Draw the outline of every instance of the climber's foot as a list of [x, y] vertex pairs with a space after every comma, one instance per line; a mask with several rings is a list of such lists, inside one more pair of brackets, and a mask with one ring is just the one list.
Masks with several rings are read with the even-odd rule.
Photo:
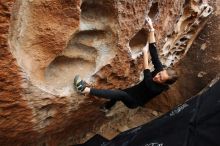
[[77, 91], [78, 92], [82, 93], [86, 87], [86, 85], [85, 81], [82, 80], [79, 75], [76, 75], [74, 79], [73, 87], [74, 85], [74, 87]]

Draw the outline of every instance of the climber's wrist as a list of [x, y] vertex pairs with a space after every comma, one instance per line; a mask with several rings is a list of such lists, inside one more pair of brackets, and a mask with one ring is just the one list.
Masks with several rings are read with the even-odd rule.
[[155, 30], [153, 27], [149, 29], [149, 32], [154, 32]]

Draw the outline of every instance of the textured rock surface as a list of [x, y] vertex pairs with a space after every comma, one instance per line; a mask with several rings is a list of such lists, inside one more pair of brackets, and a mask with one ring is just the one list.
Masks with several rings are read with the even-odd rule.
[[[200, 1], [165, 1], [159, 0], [154, 2], [138, 0], [134, 1], [124, 0], [52, 0], [42, 1], [6, 0], [0, 2], [0, 14], [1, 20], [0, 27], [1, 35], [0, 66], [1, 70], [0, 83], [0, 145], [66, 145], [81, 142], [98, 132], [110, 138], [119, 132], [138, 125], [151, 119], [172, 107], [198, 91], [219, 72], [219, 25], [219, 2], [214, 0], [211, 4], [216, 8], [216, 12], [206, 28], [193, 45], [188, 51], [198, 32], [202, 29], [207, 19], [206, 15], [210, 14], [212, 10], [209, 6], [202, 6]], [[115, 113], [111, 118], [106, 118], [98, 109], [102, 101], [78, 95], [73, 90], [71, 85], [74, 75], [80, 73], [87, 82], [99, 88], [125, 88], [139, 82], [142, 69], [141, 47], [146, 43], [145, 36], [144, 16], [147, 12], [154, 19], [161, 58], [166, 65], [171, 65], [177, 62], [188, 52], [187, 56], [179, 63], [178, 68], [182, 75], [180, 79], [172, 89], [149, 103], [147, 107], [152, 109], [144, 109], [129, 110], [121, 105], [116, 106]], [[112, 126], [116, 129], [111, 130]]]

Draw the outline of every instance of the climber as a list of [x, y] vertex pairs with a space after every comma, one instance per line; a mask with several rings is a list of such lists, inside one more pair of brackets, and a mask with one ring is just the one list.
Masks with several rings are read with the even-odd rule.
[[[142, 106], [148, 101], [154, 97], [158, 95], [169, 88], [169, 85], [173, 84], [177, 79], [178, 77], [176, 71], [170, 68], [163, 69], [164, 67], [161, 63], [158, 56], [156, 47], [153, 23], [152, 22], [151, 20], [148, 16], [144, 18], [147, 24], [148, 22], [149, 28], [150, 26], [148, 37], [148, 42], [144, 48], [142, 49], [143, 53], [144, 61], [144, 79], [138, 84], [132, 87], [126, 89], [120, 90], [116, 89], [112, 90], [104, 89], [98, 89], [87, 87], [85, 81], [81, 80], [79, 75], [76, 75], [74, 79], [74, 86], [78, 92], [82, 93], [83, 94], [88, 94], [90, 95], [108, 99], [110, 100], [103, 106], [102, 105], [102, 110], [106, 111], [110, 110], [113, 105], [118, 101], [122, 101], [128, 108], [135, 108], [139, 106]], [[151, 72], [150, 71], [148, 60], [148, 50], [150, 50], [150, 53], [154, 67], [155, 71]]]

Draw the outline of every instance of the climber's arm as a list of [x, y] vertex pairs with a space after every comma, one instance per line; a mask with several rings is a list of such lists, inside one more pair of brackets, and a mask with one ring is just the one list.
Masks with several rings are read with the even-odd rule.
[[153, 23], [150, 17], [146, 16], [145, 18], [145, 22], [148, 24], [149, 28], [148, 39], [148, 43], [155, 43], [156, 41], [154, 32], [155, 30], [153, 26]]
[[156, 45], [156, 43], [150, 43], [149, 45], [149, 49], [151, 57], [152, 62], [156, 71], [158, 71], [158, 72], [163, 70], [163, 66], [158, 56]]
[[152, 29], [151, 27], [148, 34], [148, 41], [150, 44], [155, 43], [156, 43], [155, 34], [154, 33], [154, 29], [152, 25]]
[[147, 43], [145, 47], [142, 49], [143, 53], [144, 65], [144, 73], [143, 71], [144, 75], [144, 82], [147, 88], [148, 86], [148, 88], [153, 90], [157, 89], [155, 86], [155, 84], [152, 77], [152, 73], [151, 75], [148, 59], [149, 61], [149, 51], [148, 53], [149, 49], [149, 44]]
[[148, 17], [145, 18], [145, 19], [148, 24], [150, 29], [149, 30], [148, 36], [149, 48], [150, 53], [152, 60], [152, 62], [154, 66], [155, 70], [159, 71], [163, 70], [163, 67], [158, 56], [156, 45], [155, 33], [154, 32], [155, 30], [153, 26], [152, 20]]
[[143, 71], [144, 75], [144, 82], [146, 86], [146, 87], [151, 88], [152, 82], [153, 84], [152, 76], [150, 71], [148, 59], [149, 59], [149, 54], [148, 56], [149, 52], [148, 53], [149, 49], [149, 44], [147, 43], [145, 47], [142, 49], [143, 53], [144, 65], [144, 73]]
[[149, 44], [147, 43], [145, 47], [142, 49], [143, 53], [144, 67], [144, 69], [149, 69], [149, 65], [148, 60], [149, 57], [148, 56]]

